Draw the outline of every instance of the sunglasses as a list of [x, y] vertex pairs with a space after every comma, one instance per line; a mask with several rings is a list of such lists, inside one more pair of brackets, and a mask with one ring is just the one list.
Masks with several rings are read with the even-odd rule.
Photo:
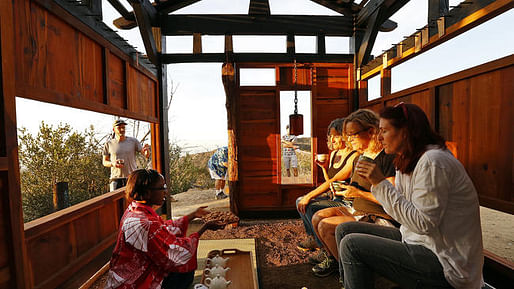
[[400, 107], [402, 109], [403, 115], [406, 120], [408, 120], [408, 113], [407, 108], [404, 102], [401, 102], [397, 104], [393, 107], [396, 108]]

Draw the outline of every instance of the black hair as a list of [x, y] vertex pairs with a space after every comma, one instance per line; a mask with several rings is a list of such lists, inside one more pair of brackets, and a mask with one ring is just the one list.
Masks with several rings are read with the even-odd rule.
[[128, 200], [147, 201], [149, 198], [149, 190], [150, 186], [158, 181], [162, 176], [160, 173], [155, 170], [151, 169], [139, 169], [134, 171], [129, 175], [126, 187], [126, 196]]
[[330, 135], [330, 131], [332, 128], [336, 130], [338, 133], [342, 135], [343, 133], [343, 128], [344, 118], [338, 118], [333, 120], [332, 120], [327, 129], [327, 136]]

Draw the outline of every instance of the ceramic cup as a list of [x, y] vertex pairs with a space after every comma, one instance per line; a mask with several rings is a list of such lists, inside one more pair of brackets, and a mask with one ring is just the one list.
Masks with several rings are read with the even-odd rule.
[[327, 161], [328, 157], [328, 154], [317, 154], [316, 157], [317, 160], [322, 163], [326, 161]]

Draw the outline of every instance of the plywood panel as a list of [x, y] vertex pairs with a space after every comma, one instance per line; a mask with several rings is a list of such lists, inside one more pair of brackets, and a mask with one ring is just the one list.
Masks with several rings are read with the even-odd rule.
[[128, 65], [126, 66], [127, 72], [127, 102], [128, 110], [134, 112], [139, 112], [148, 115], [156, 117], [157, 116], [156, 101], [156, 83], [151, 79], [146, 76], [139, 73], [134, 67]]
[[328, 153], [327, 142], [327, 137], [326, 139], [328, 125], [335, 119], [345, 117], [349, 114], [349, 107], [347, 101], [345, 101], [314, 102], [314, 105], [317, 112], [314, 121], [315, 131], [315, 135], [317, 143], [317, 153]]
[[75, 229], [75, 238], [77, 245], [76, 249], [78, 257], [84, 253], [102, 241], [100, 238], [100, 231], [99, 227], [104, 224], [100, 224], [99, 220], [99, 211], [95, 210], [85, 216], [74, 221], [72, 225]]
[[[150, 121], [156, 121], [157, 115], [157, 81], [144, 68], [137, 65], [130, 67], [130, 71], [126, 71], [126, 63], [109, 51], [111, 46], [100, 38], [93, 38], [97, 34], [91, 33], [85, 34], [61, 19], [59, 15], [51, 13], [32, 1], [17, 1], [17, 9], [15, 9], [16, 29], [15, 37], [16, 85], [17, 96], [66, 106]], [[126, 85], [127, 81], [132, 84], [128, 91]], [[99, 42], [110, 47], [102, 46]]]
[[17, 45], [16, 50], [24, 52], [17, 54], [17, 84], [21, 84], [33, 87], [46, 89], [57, 92], [63, 97], [76, 96], [80, 93], [79, 85], [78, 44], [78, 35], [74, 29], [58, 18], [32, 2], [27, 1], [23, 1], [21, 9], [17, 9], [18, 22]]
[[316, 67], [315, 73], [315, 84], [318, 98], [348, 98], [351, 93], [349, 88], [353, 85], [350, 83], [349, 72], [349, 67], [341, 68]]
[[[4, 268], [10, 268], [9, 259], [12, 257], [8, 249], [8, 242], [10, 238], [8, 234], [9, 212], [8, 208], [5, 207], [8, 206], [8, 202], [2, 202], [0, 206], [0, 271]], [[4, 193], [8, 188], [8, 179], [7, 172], [0, 172], [0, 187]]]
[[[278, 98], [274, 87], [272, 90], [240, 90], [240, 94], [238, 100], [238, 129], [237, 133], [239, 148], [240, 199], [242, 207], [251, 206], [252, 202], [257, 206], [268, 206], [272, 204], [277, 205], [278, 195], [278, 174], [279, 160], [279, 139]], [[268, 200], [260, 200], [266, 197], [261, 194], [270, 194], [274, 196]], [[256, 194], [260, 195], [260, 197], [249, 197]]]
[[[378, 102], [367, 106], [364, 108], [369, 109], [377, 113], [377, 114], [382, 110], [384, 106], [383, 106], [382, 102]], [[396, 102], [400, 102], [399, 100]], [[392, 105], [394, 104], [389, 104]]]
[[[429, 120], [435, 117], [432, 112], [433, 111], [432, 106], [434, 102], [428, 89], [411, 94], [401, 97], [390, 100], [385, 101], [385, 106], [393, 106], [401, 102], [415, 104], [417, 105], [426, 113]], [[373, 110], [380, 114], [381, 106], [376, 106]]]
[[312, 85], [312, 68], [308, 68], [298, 67], [296, 71], [296, 81], [295, 78], [295, 72], [293, 67], [279, 67], [279, 78], [280, 86], [285, 86], [294, 87], [295, 85], [300, 86], [307, 86]]
[[125, 63], [122, 59], [108, 52], [108, 62], [109, 84], [108, 101], [110, 105], [124, 109], [128, 108], [127, 107], [126, 98], [126, 91], [125, 68]]
[[117, 204], [113, 202], [106, 205], [99, 210], [98, 228], [99, 230], [99, 240], [103, 240], [110, 236], [114, 232], [118, 232], [117, 224], [119, 220], [116, 215], [117, 208]]
[[[27, 243], [27, 255], [30, 256], [30, 265], [33, 275], [34, 284], [40, 284], [45, 281], [51, 276], [63, 268], [71, 261], [73, 249], [69, 238], [70, 234], [68, 226], [61, 226], [58, 230], [54, 230], [46, 233], [36, 239], [30, 240]], [[60, 248], [57, 251], [56, 248]]]
[[242, 209], [251, 209], [253, 210], [261, 208], [266, 208], [270, 210], [277, 208], [280, 204], [278, 196], [276, 192], [268, 192], [261, 190], [249, 190], [248, 193], [241, 196], [240, 204]]
[[471, 79], [470, 84], [470, 97], [471, 109], [469, 117], [470, 125], [470, 138], [469, 157], [470, 161], [468, 171], [478, 190], [482, 195], [508, 201], [514, 200], [512, 193], [512, 160], [508, 155], [502, 156], [501, 152], [512, 153], [514, 132], [512, 112], [508, 108], [512, 108], [512, 96], [508, 90], [510, 86], [512, 93], [512, 68], [480, 75]]
[[78, 34], [79, 44], [79, 54], [78, 61], [80, 65], [80, 87], [81, 95], [79, 96], [94, 102], [103, 103], [104, 99], [104, 88], [103, 77], [104, 73], [103, 66], [103, 54], [102, 47], [100, 46], [92, 40], [82, 34]]

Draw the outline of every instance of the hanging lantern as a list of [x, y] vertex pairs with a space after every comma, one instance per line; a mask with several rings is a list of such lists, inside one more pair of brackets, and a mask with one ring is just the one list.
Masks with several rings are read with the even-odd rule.
[[294, 114], [289, 115], [289, 124], [290, 134], [298, 136], [303, 134], [303, 116], [302, 114], [298, 114], [298, 109], [297, 105], [298, 101], [297, 90], [297, 71], [296, 58], [294, 61], [294, 94]]

